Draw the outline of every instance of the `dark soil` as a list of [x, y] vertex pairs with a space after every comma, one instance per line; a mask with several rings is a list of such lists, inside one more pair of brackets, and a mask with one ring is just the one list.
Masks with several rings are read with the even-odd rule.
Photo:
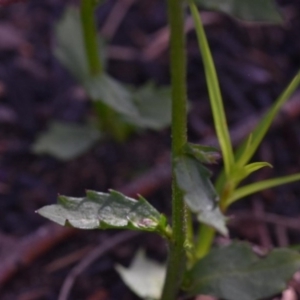
[[[0, 279], [3, 278], [0, 300], [14, 300], [57, 299], [64, 281], [74, 266], [91, 252], [95, 247], [109, 243], [111, 237], [120, 232], [72, 231], [56, 239], [52, 229], [43, 237], [34, 235], [42, 228], [48, 228], [50, 222], [35, 214], [35, 210], [46, 204], [55, 203], [57, 195], [83, 196], [86, 189], [102, 191], [120, 188], [133, 196], [144, 192], [151, 203], [165, 214], [170, 215], [170, 192], [168, 170], [170, 131], [166, 129], [160, 132], [148, 131], [133, 134], [126, 143], [117, 143], [108, 139], [101, 141], [85, 154], [69, 162], [62, 162], [50, 156], [38, 156], [30, 152], [32, 143], [52, 119], [67, 121], [80, 122], [93, 113], [89, 102], [79, 86], [53, 55], [53, 29], [63, 12], [65, 6], [75, 1], [47, 0], [31, 0], [0, 8]], [[240, 128], [245, 137], [248, 133], [242, 125], [268, 108], [288, 83], [300, 67], [300, 2], [296, 0], [278, 2], [286, 20], [281, 26], [243, 24], [223, 15], [207, 13], [203, 17], [221, 83], [229, 124], [235, 135]], [[165, 2], [160, 0], [135, 1], [125, 14], [119, 27], [112, 33], [113, 22], [108, 22], [111, 13], [118, 1], [108, 0], [97, 12], [100, 31], [109, 39], [108, 64], [109, 74], [123, 82], [138, 86], [152, 79], [161, 86], [169, 83], [169, 55], [166, 41], [152, 49], [162, 28], [166, 26]], [[294, 183], [256, 195], [234, 206], [229, 214], [236, 216], [230, 224], [231, 237], [249, 241], [264, 248], [300, 244], [300, 226], [296, 219], [300, 217], [300, 184]], [[131, 300], [136, 298], [121, 281], [114, 269], [116, 262], [127, 265], [138, 248], [145, 248], [150, 257], [163, 261], [167, 250], [164, 241], [152, 234], [140, 234], [105, 253], [79, 275], [68, 299], [92, 300], [117, 299]], [[252, 176], [252, 181], [299, 172], [300, 166], [300, 101], [300, 93], [295, 93], [293, 108], [283, 112], [256, 155], [256, 161], [269, 161], [275, 169], [265, 169]], [[190, 30], [187, 35], [188, 43], [188, 84], [191, 107], [189, 118], [189, 139], [194, 142], [207, 141], [214, 145], [214, 133], [202, 65], [194, 32]], [[14, 271], [8, 276], [6, 267], [15, 256]], [[294, 290], [299, 292], [300, 284], [294, 283]], [[165, 172], [158, 169], [163, 165]]]

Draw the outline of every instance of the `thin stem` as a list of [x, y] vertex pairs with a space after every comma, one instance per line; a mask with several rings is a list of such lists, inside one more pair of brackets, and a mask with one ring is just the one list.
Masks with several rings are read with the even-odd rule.
[[[95, 0], [82, 0], [81, 3], [80, 14], [81, 12], [81, 23], [82, 27], [85, 50], [88, 64], [89, 71], [89, 75], [93, 77], [103, 74], [103, 69], [102, 62], [100, 58], [98, 40], [97, 30], [94, 13], [95, 7]], [[97, 113], [100, 125], [101, 130], [105, 132], [109, 132], [113, 136], [115, 140], [120, 141], [124, 141], [128, 134], [129, 130], [128, 126], [123, 123], [118, 117], [116, 112], [101, 101], [101, 100], [93, 102], [94, 110]]]
[[168, 261], [166, 281], [163, 289], [162, 300], [174, 300], [178, 291], [181, 282], [185, 264], [185, 253], [184, 244], [186, 237], [185, 205], [183, 199], [183, 195], [176, 183], [175, 178], [175, 171], [174, 160], [181, 152], [183, 147], [187, 141], [186, 126], [187, 100], [186, 77], [186, 63], [185, 44], [184, 21], [184, 8], [183, 10], [184, 1], [180, 0], [167, 0], [168, 10], [168, 16], [171, 33], [170, 37], [171, 57], [171, 73], [172, 95], [172, 174], [173, 178], [172, 185], [172, 218], [173, 238], [170, 244], [170, 253]]
[[94, 14], [94, 10], [95, 6], [93, 0], [82, 0], [81, 3], [81, 10], [80, 8], [83, 34], [85, 45], [86, 53], [89, 67], [90, 75], [100, 75], [103, 70], [101, 61], [99, 55], [98, 46], [97, 31]]
[[195, 253], [196, 259], [198, 260], [202, 258], [207, 254], [208, 254], [211, 248], [214, 238], [215, 234], [215, 230], [211, 227], [208, 226], [204, 224], [201, 224], [198, 235], [197, 243], [195, 249], [196, 250]]

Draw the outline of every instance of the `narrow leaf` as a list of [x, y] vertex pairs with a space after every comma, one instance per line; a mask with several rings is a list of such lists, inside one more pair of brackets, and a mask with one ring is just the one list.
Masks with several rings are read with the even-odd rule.
[[166, 267], [160, 264], [155, 261], [148, 259], [145, 255], [144, 251], [139, 250], [129, 268], [125, 268], [121, 265], [117, 265], [116, 269], [128, 287], [137, 295], [143, 299], [156, 300], [160, 299], [166, 274]]
[[227, 203], [228, 205], [238, 200], [254, 193], [259, 192], [266, 189], [282, 185], [296, 181], [300, 180], [300, 173], [297, 173], [297, 174], [286, 176], [281, 177], [273, 179], [266, 180], [258, 182], [241, 187], [236, 190], [235, 191], [232, 196]]
[[256, 300], [268, 297], [276, 294], [282, 291], [295, 272], [300, 268], [300, 254], [295, 251], [287, 249], [278, 249], [271, 251], [265, 258], [260, 258], [253, 253], [250, 246], [244, 243], [232, 243], [231, 245], [218, 249], [214, 249], [206, 256], [195, 264], [191, 271], [186, 274], [186, 285], [189, 295], [204, 294], [211, 295], [229, 300]]
[[91, 147], [101, 138], [101, 134], [97, 128], [91, 124], [83, 125], [71, 123], [65, 123], [56, 121], [51, 123], [50, 124], [48, 130], [40, 135], [34, 143], [32, 147], [32, 152], [39, 154], [48, 154], [62, 160], [70, 160], [76, 158], [84, 153]]
[[225, 114], [219, 84], [215, 67], [208, 43], [198, 10], [195, 4], [191, 1], [189, 1], [190, 5], [190, 8], [195, 25], [196, 32], [198, 40], [199, 48], [202, 56], [208, 89], [211, 106], [213, 114], [214, 123], [217, 135], [221, 148], [224, 161], [225, 169], [227, 175], [229, 174], [234, 162], [234, 157], [229, 133]]
[[235, 181], [237, 185], [239, 182], [246, 178], [251, 174], [256, 171], [264, 167], [271, 167], [272, 169], [272, 165], [266, 162], [254, 162], [256, 163], [251, 163], [243, 167], [239, 168], [236, 169], [231, 175], [231, 179]]
[[[270, 127], [272, 122], [278, 113], [282, 106], [290, 97], [294, 92], [300, 83], [300, 72], [298, 72], [288, 86], [275, 102], [270, 109], [261, 120], [255, 128], [252, 134], [251, 144], [248, 145], [247, 141], [243, 143], [241, 147], [239, 147], [236, 153], [237, 164], [244, 165], [248, 163], [253, 156], [260, 144], [261, 144], [262, 140]], [[245, 150], [247, 146], [247, 151]]]
[[197, 4], [201, 5], [202, 8], [219, 11], [230, 15], [246, 21], [263, 21], [268, 22], [279, 23], [282, 19], [276, 8], [275, 1], [271, 0], [213, 0], [215, 1], [207, 0], [194, 0]]
[[191, 143], [187, 143], [184, 147], [183, 151], [185, 152], [183, 153], [190, 155], [196, 159], [203, 163], [212, 164], [216, 164], [220, 158], [220, 155], [217, 149], [213, 147], [196, 144]]
[[115, 191], [111, 190], [110, 194], [92, 191], [87, 191], [86, 197], [82, 198], [76, 198], [63, 196], [59, 196], [58, 200], [58, 204], [46, 206], [38, 210], [37, 213], [63, 226], [69, 225], [76, 228], [85, 229], [104, 229], [113, 228], [139, 230], [156, 232], [166, 237], [170, 236], [170, 229], [166, 222], [166, 218], [161, 214], [142, 197], [138, 201]]
[[252, 163], [245, 166], [244, 168], [246, 175], [246, 177], [250, 175], [252, 173], [264, 167], [268, 167], [272, 168], [272, 165], [270, 163], [266, 162], [254, 162], [256, 163]]
[[197, 214], [197, 217], [199, 221], [211, 226], [218, 230], [221, 234], [227, 235], [227, 229], [225, 223], [225, 218], [220, 211], [218, 204], [218, 196], [210, 180], [210, 172], [204, 167], [197, 160], [187, 156], [179, 156], [175, 162], [175, 171], [177, 184], [184, 193], [184, 200], [192, 212]]

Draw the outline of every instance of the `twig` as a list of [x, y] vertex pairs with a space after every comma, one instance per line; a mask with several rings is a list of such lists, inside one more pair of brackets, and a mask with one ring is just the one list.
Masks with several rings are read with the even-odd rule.
[[277, 242], [279, 247], [286, 247], [290, 244], [289, 241], [288, 237], [287, 230], [286, 226], [281, 225], [277, 224], [276, 223], [275, 230], [276, 228], [276, 232]]
[[53, 261], [47, 265], [44, 269], [47, 273], [57, 272], [57, 271], [70, 265], [78, 261], [83, 257], [89, 253], [92, 249], [92, 247], [90, 246], [86, 246], [74, 252], [66, 254], [64, 257], [61, 257]]
[[[162, 54], [168, 48], [169, 44], [170, 35], [170, 31], [168, 26], [166, 26], [158, 31], [155, 35], [155, 38], [150, 41], [143, 51], [143, 58], [147, 60], [154, 60]], [[209, 25], [218, 23], [221, 19], [221, 17], [219, 14], [212, 12], [202, 12], [201, 14], [202, 20], [204, 25]], [[191, 31], [194, 27], [194, 25], [191, 17], [187, 17], [185, 21], [185, 33], [187, 33]]]
[[[261, 222], [258, 227], [258, 233], [261, 246], [265, 249], [269, 249], [273, 248], [272, 243], [268, 228], [267, 229], [266, 223], [262, 222]], [[253, 212], [254, 216], [259, 218], [264, 219], [264, 217], [265, 213], [263, 204], [257, 197], [253, 199]]]
[[96, 247], [91, 251], [89, 255], [84, 258], [81, 262], [74, 267], [68, 275], [63, 284], [59, 294], [58, 300], [67, 300], [69, 296], [71, 290], [78, 275], [84, 271], [95, 261], [101, 256], [108, 252], [110, 250], [122, 243], [127, 241], [137, 236], [141, 232], [131, 231], [126, 231], [118, 234], [110, 238], [107, 242]]
[[32, 263], [35, 259], [60, 242], [73, 235], [77, 232], [72, 228], [63, 228], [57, 225], [53, 224], [49, 224], [39, 228], [38, 230], [28, 236], [21, 239], [5, 258], [1, 258], [0, 271], [0, 286], [7, 282], [16, 272]]
[[0, 0], [0, 6], [5, 6], [20, 2], [24, 2], [27, 0]]
[[[157, 59], [162, 53], [168, 49], [169, 43], [169, 38], [170, 34], [168, 26], [159, 29], [156, 33], [152, 34], [149, 43], [143, 48], [141, 52], [134, 48], [130, 48], [125, 46], [116, 46], [112, 45], [108, 46], [107, 56], [111, 59], [120, 60], [142, 60], [151, 61]], [[101, 30], [102, 35], [106, 37], [111, 39], [116, 32], [117, 28], [120, 24], [121, 20], [116, 21], [115, 16], [112, 15], [116, 14], [112, 11], [110, 16], [104, 25]], [[212, 12], [203, 12], [201, 14], [203, 18], [203, 22], [206, 26], [218, 23], [221, 19], [221, 16], [219, 14]], [[194, 27], [193, 22], [191, 17], [188, 17], [185, 21], [185, 32], [187, 33], [191, 31]], [[121, 5], [123, 1], [118, 1], [116, 5]], [[122, 12], [122, 18], [125, 15], [125, 11]], [[119, 15], [120, 11], [117, 12]]]
[[300, 219], [298, 218], [293, 218], [287, 217], [265, 212], [263, 216], [253, 215], [253, 214], [246, 211], [236, 211], [234, 215], [231, 220], [231, 223], [237, 223], [242, 220], [250, 220], [253, 222], [263, 222], [277, 225], [284, 226], [287, 228], [295, 230], [300, 231]]
[[135, 0], [118, 0], [115, 5], [111, 11], [110, 15], [107, 17], [106, 21], [101, 30], [101, 34], [107, 38], [110, 39], [114, 36], [120, 25], [126, 14], [132, 5], [134, 4]]

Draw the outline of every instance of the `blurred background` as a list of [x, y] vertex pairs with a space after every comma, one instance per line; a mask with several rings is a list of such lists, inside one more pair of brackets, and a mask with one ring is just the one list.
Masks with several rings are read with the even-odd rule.
[[[42, 206], [56, 202], [57, 194], [82, 197], [87, 189], [106, 191], [110, 188], [120, 190], [130, 196], [143, 195], [160, 211], [170, 215], [170, 171], [169, 161], [170, 131], [167, 111], [155, 126], [146, 125], [141, 129], [130, 127], [121, 138], [116, 138], [97, 125], [99, 114], [88, 94], [73, 74], [65, 66], [57, 54], [58, 41], [74, 37], [74, 43], [70, 47], [76, 50], [76, 29], [67, 36], [59, 37], [59, 29], [70, 6], [78, 6], [78, 1], [44, 0], [28, 0], [0, 7], [0, 300], [65, 299], [96, 300], [113, 299], [138, 299], [124, 284], [114, 269], [116, 262], [127, 265], [137, 249], [143, 247], [151, 257], [164, 262], [167, 248], [163, 240], [153, 234], [141, 234], [135, 237], [115, 231], [80, 231], [58, 227], [34, 212]], [[279, 25], [244, 23], [219, 13], [204, 11], [202, 16], [218, 72], [230, 129], [235, 144], [245, 138], [261, 114], [270, 107], [300, 68], [300, 1], [294, 0], [277, 2], [285, 21]], [[168, 101], [169, 65], [168, 33], [166, 18], [166, 2], [161, 0], [107, 0], [96, 12], [98, 30], [101, 40], [106, 71], [112, 78], [158, 102]], [[229, 212], [231, 237], [249, 241], [264, 251], [275, 246], [289, 246], [300, 247], [300, 183], [293, 183], [252, 196], [233, 206]], [[296, 92], [281, 112], [255, 157], [256, 161], [267, 161], [275, 167], [261, 170], [250, 177], [253, 181], [300, 172], [300, 92]], [[192, 23], [187, 16], [188, 89], [190, 105], [188, 130], [190, 141], [217, 146], [212, 121], [202, 64]], [[300, 296], [300, 276], [296, 275], [290, 285], [290, 290], [294, 298], [286, 298], [286, 292], [275, 299], [293, 300]], [[79, 264], [89, 258], [93, 261], [85, 268]], [[215, 175], [220, 170], [221, 164], [212, 168]], [[223, 238], [217, 238], [216, 243], [224, 243]], [[168, 108], [157, 108], [162, 112]]]

